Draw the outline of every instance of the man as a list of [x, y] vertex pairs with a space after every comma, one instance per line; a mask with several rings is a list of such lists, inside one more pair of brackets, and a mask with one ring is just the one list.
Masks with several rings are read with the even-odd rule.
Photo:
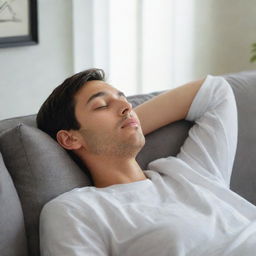
[[[51, 135], [61, 146], [77, 155], [89, 169], [95, 186], [75, 189], [58, 197], [46, 205], [42, 211], [40, 223], [41, 251], [43, 255], [199, 255], [252, 255], [256, 245], [256, 234], [255, 230], [256, 208], [229, 189], [229, 184], [237, 143], [237, 113], [235, 99], [229, 84], [223, 78], [209, 76], [205, 79], [187, 84], [164, 93], [133, 109], [123, 93], [104, 82], [104, 71], [92, 69], [77, 74], [67, 79], [55, 89], [40, 109], [37, 119], [39, 128]], [[156, 160], [149, 164], [149, 170], [143, 172], [134, 158], [146, 142], [143, 136], [167, 124], [184, 118], [197, 123], [190, 130], [189, 135], [177, 156]]]

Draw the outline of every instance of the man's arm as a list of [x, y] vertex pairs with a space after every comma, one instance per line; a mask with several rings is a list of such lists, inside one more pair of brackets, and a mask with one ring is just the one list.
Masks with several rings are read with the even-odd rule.
[[[179, 152], [175, 157], [186, 163], [190, 168], [199, 173], [206, 178], [225, 186], [229, 186], [236, 150], [237, 142], [237, 132], [238, 128], [237, 117], [237, 110], [235, 97], [232, 89], [228, 82], [223, 77], [217, 76], [216, 77], [209, 75], [206, 79], [197, 93], [185, 117], [187, 120], [196, 122], [190, 129], [188, 136], [181, 147]], [[148, 167], [153, 170], [157, 168], [154, 163]]]
[[137, 114], [140, 120], [142, 129], [145, 135], [163, 126], [176, 121], [181, 120], [185, 118], [188, 112], [194, 98], [203, 83], [205, 79], [201, 79], [203, 80], [194, 81], [168, 91], [155, 97], [148, 101], [136, 107], [134, 110]]

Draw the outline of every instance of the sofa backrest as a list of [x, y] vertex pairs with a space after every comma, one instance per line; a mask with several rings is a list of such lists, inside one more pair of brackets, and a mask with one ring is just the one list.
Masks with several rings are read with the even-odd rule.
[[231, 189], [255, 205], [256, 205], [256, 157], [256, 136], [255, 132], [256, 128], [256, 103], [255, 105], [256, 97], [256, 70], [251, 70], [237, 73], [224, 75], [224, 77], [232, 87], [236, 100], [238, 112], [238, 145], [231, 178]]

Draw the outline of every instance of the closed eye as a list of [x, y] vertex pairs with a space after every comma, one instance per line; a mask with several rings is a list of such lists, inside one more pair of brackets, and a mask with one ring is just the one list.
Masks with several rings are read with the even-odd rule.
[[94, 109], [96, 110], [101, 109], [108, 107], [108, 105], [105, 105], [101, 106], [98, 107]]

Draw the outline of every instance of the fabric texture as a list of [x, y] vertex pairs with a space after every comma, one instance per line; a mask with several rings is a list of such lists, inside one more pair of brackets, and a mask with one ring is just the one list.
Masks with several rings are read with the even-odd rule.
[[254, 255], [256, 247], [256, 206], [252, 204], [230, 190], [230, 178], [237, 145], [237, 114], [235, 98], [229, 84], [222, 78], [208, 76], [206, 80], [194, 99], [187, 116], [187, 120], [195, 121], [195, 125], [189, 130], [189, 135], [176, 157], [172, 156], [155, 160], [149, 164], [148, 169], [145, 173], [148, 179], [142, 181], [125, 184], [118, 184], [104, 188], [91, 187], [75, 189], [60, 196], [47, 204], [42, 210], [40, 227], [42, 256], [63, 254], [72, 255], [149, 255], [199, 256], [203, 255], [228, 256]]
[[10, 173], [18, 192], [21, 202], [25, 218], [25, 224], [28, 241], [29, 251], [30, 255], [40, 255], [39, 248], [39, 215], [44, 204], [58, 195], [76, 187], [87, 186], [89, 182], [86, 176], [71, 159], [65, 151], [52, 139], [49, 136], [37, 129], [23, 124], [21, 124], [13, 128], [4, 132], [0, 136], [0, 147], [6, 166]]
[[0, 256], [27, 256], [27, 243], [24, 224], [24, 218], [19, 199], [11, 178], [7, 170], [3, 161], [1, 153], [0, 154], [0, 228], [1, 232], [0, 239]]

